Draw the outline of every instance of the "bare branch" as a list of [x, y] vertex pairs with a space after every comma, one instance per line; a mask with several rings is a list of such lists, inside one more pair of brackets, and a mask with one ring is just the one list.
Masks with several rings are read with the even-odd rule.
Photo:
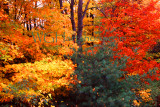
[[86, 13], [90, 0], [88, 0], [87, 4], [83, 13], [82, 19], [83, 19]]

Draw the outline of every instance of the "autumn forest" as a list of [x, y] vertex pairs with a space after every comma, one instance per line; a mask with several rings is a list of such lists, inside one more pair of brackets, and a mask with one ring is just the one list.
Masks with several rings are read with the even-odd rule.
[[160, 107], [160, 0], [0, 0], [0, 107]]

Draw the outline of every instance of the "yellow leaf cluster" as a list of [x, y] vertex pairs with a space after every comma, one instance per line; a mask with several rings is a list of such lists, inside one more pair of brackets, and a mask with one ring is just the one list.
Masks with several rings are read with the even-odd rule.
[[151, 90], [149, 89], [145, 90], [143, 90], [139, 91], [139, 93], [142, 99], [146, 102], [151, 101], [153, 99], [150, 97], [151, 93], [150, 94]]
[[[70, 75], [74, 72], [74, 68], [75, 66], [71, 60], [62, 60], [61, 58], [53, 59], [49, 57], [48, 58], [44, 58], [44, 59], [40, 61], [36, 61], [33, 63], [16, 64], [10, 65], [6, 65], [4, 69], [4, 71], [8, 71], [5, 73], [13, 73], [14, 71], [14, 75], [11, 78], [13, 82], [11, 82], [7, 81], [10, 83], [15, 87], [16, 87], [16, 91], [11, 88], [11, 92], [13, 92], [15, 93], [10, 95], [13, 97], [21, 97], [22, 94], [26, 96], [26, 97], [32, 95], [37, 96], [41, 94], [42, 91], [43, 92], [48, 93], [52, 93], [52, 96], [55, 96], [54, 91], [59, 88], [63, 86], [66, 87], [66, 90], [70, 90], [71, 87], [68, 85], [72, 82], [72, 78], [74, 78]], [[8, 88], [9, 90], [8, 84], [3, 82], [0, 85], [0, 91], [4, 90], [2, 88]], [[27, 84], [23, 82], [25, 81], [24, 80], [28, 82]], [[2, 94], [2, 92], [0, 92], [0, 97]], [[66, 94], [64, 93], [64, 95], [68, 95]], [[15, 85], [18, 84], [19, 82], [19, 85]], [[37, 90], [41, 90], [41, 92], [40, 91]], [[30, 99], [25, 99], [28, 100]], [[3, 94], [5, 94], [4, 92]], [[62, 92], [61, 94], [63, 94]], [[6, 97], [5, 99], [7, 99]], [[22, 87], [19, 87], [20, 86]], [[27, 89], [29, 90], [26, 90]]]

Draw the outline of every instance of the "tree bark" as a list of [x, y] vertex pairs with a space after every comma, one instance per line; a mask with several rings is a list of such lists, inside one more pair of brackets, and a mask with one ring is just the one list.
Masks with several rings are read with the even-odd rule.
[[9, 15], [9, 9], [8, 2], [3, 4], [4, 5], [4, 9], [5, 13]]
[[158, 95], [157, 98], [157, 106], [155, 107], [160, 107], [160, 95]]
[[31, 17], [29, 20], [30, 30], [32, 30], [32, 24]]
[[[71, 9], [70, 14], [71, 12], [71, 20], [72, 26], [72, 30], [76, 32], [76, 29], [74, 17], [74, 8], [73, 10], [74, 4], [74, 0], [71, 0], [70, 9]], [[75, 42], [75, 34], [73, 34], [72, 37], [74, 44]]]
[[59, 0], [60, 5], [60, 9], [62, 9], [63, 6], [62, 1], [63, 0]]
[[78, 25], [77, 38], [77, 42], [80, 48], [82, 47], [82, 45], [81, 41], [80, 41], [82, 37], [83, 24], [83, 20], [82, 16], [83, 18], [82, 14], [82, 10], [83, 0], [79, 0], [78, 7]]
[[[94, 26], [94, 13], [93, 15], [91, 12], [90, 16], [92, 19], [92, 26]], [[92, 29], [92, 36], [94, 36], [94, 27]], [[91, 8], [91, 10], [92, 10], [92, 9]]]
[[27, 31], [31, 30], [29, 28], [29, 21], [27, 21]]
[[[36, 18], [32, 19], [34, 20], [34, 27], [36, 30], [37, 25], [36, 27]], [[35, 1], [35, 10], [37, 7], [37, 1]]]
[[62, 15], [63, 14], [64, 14], [63, 10], [62, 9], [63, 5], [62, 0], [59, 0], [60, 7]]
[[17, 7], [16, 2], [18, 1], [15, 0], [15, 13], [14, 18], [16, 21], [17, 17]]
[[77, 38], [77, 42], [79, 47], [82, 48], [82, 40], [81, 42], [82, 37], [83, 25], [83, 19], [86, 13], [90, 0], [88, 1], [84, 11], [83, 13], [82, 10], [83, 0], [79, 0], [78, 7], [78, 25]]

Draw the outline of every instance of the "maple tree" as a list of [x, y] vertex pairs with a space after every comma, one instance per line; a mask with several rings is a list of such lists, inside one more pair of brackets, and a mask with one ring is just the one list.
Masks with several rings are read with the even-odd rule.
[[[117, 0], [116, 2], [111, 1], [112, 5], [108, 7], [107, 7], [105, 11], [105, 15], [108, 17], [101, 20], [103, 26], [99, 26], [102, 32], [102, 37], [107, 37], [114, 36], [119, 37], [114, 40], [116, 40], [118, 44], [117, 48], [114, 49], [115, 51], [120, 50], [122, 51], [118, 54], [121, 54], [123, 57], [124, 55], [130, 57], [128, 60], [126, 71], [131, 74], [136, 74], [134, 73], [142, 74], [149, 71], [149, 70], [154, 68], [155, 67], [159, 67], [159, 65], [157, 62], [150, 58], [146, 58], [146, 54], [149, 50], [150, 49], [151, 50], [152, 48], [156, 43], [160, 36], [159, 35], [159, 16], [160, 14], [158, 8], [155, 8], [155, 6], [158, 1], [152, 2], [151, 1], [149, 5], [145, 6], [137, 4], [136, 2], [122, 1]], [[159, 70], [157, 70], [157, 75], [151, 78], [154, 79], [158, 79], [159, 75]], [[122, 41], [118, 38], [125, 37], [125, 40]], [[103, 3], [108, 2], [106, 1], [102, 1]], [[155, 17], [150, 17], [153, 16]]]

